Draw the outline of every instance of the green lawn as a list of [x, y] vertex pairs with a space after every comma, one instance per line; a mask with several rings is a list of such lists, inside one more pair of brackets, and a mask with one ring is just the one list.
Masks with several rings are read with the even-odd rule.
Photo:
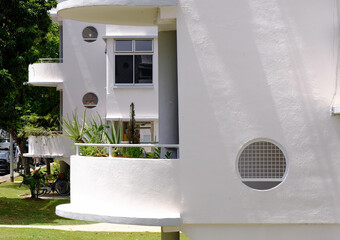
[[[19, 187], [20, 183], [12, 183], [6, 182], [0, 184], [0, 225], [62, 225], [85, 224], [90, 223], [84, 221], [67, 219], [59, 217], [55, 215], [55, 207], [60, 204], [68, 203], [70, 199], [55, 199], [29, 200], [18, 196], [21, 195], [29, 194], [29, 189], [25, 186]], [[0, 239], [23, 240], [55, 240], [59, 239], [68, 240], [88, 240], [92, 239], [105, 240], [111, 239], [120, 240], [157, 240], [161, 239], [161, 233], [106, 233], [92, 232], [66, 231], [42, 229], [12, 228], [0, 228]], [[181, 234], [181, 240], [191, 240], [183, 234]]]
[[[54, 240], [58, 239], [69, 240], [92, 240], [94, 239], [103, 240], [161, 240], [161, 234], [159, 233], [111, 233], [81, 232], [74, 231], [76, 232], [55, 230], [37, 229], [25, 229], [21, 228], [17, 229], [11, 228], [0, 228], [0, 239], [23, 240]], [[181, 235], [181, 240], [190, 240], [189, 238], [182, 234]]]
[[55, 207], [61, 204], [68, 203], [70, 199], [42, 199], [38, 201], [24, 199], [23, 197], [19, 197], [18, 195], [29, 194], [29, 189], [25, 186], [19, 187], [20, 183], [12, 183], [6, 182], [0, 184], [0, 224], [25, 225], [59, 225], [80, 224], [84, 224], [88, 222], [78, 220], [74, 220], [62, 218], [55, 215]]

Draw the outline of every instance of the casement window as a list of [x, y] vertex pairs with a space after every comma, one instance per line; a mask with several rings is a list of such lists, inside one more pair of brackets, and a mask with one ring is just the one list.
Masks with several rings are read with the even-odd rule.
[[143, 85], [141, 84], [151, 85], [153, 82], [153, 40], [115, 40], [114, 48], [115, 60], [115, 84], [120, 85], [120, 84], [133, 85]]

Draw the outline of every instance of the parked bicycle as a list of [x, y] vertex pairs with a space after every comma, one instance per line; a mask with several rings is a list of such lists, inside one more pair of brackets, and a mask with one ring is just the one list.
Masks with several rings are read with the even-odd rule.
[[46, 173], [41, 183], [40, 184], [38, 191], [38, 196], [42, 196], [48, 193], [53, 192], [57, 192], [59, 195], [64, 196], [69, 195], [70, 191], [70, 184], [66, 177], [63, 173], [61, 173], [56, 176], [57, 177], [56, 180], [48, 180]]

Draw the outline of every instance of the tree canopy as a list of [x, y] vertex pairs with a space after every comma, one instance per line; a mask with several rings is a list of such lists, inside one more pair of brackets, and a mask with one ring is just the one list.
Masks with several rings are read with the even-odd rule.
[[52, 23], [50, 16], [48, 11], [57, 5], [57, 0], [0, 0], [0, 94], [1, 98], [0, 105], [0, 128], [8, 131], [17, 139], [30, 117], [35, 117], [35, 121], [40, 121], [44, 124], [52, 124], [44, 121], [48, 118], [48, 114], [54, 114], [58, 115], [59, 95], [57, 91], [51, 88], [34, 87], [23, 84], [28, 81], [28, 66], [36, 62], [39, 58], [58, 57], [59, 41], [58, 26]]

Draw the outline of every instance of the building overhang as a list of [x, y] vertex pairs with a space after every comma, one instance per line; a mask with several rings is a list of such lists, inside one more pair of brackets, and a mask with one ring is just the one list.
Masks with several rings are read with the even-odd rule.
[[56, 87], [58, 91], [63, 89], [63, 80], [59, 80], [61, 81], [41, 81], [31, 82], [33, 81], [26, 82], [23, 84], [28, 85], [44, 87]]
[[160, 8], [173, 7], [177, 5], [177, 0], [68, 0], [57, 5], [58, 16], [64, 18], [80, 21], [97, 23], [119, 25], [146, 26], [153, 26], [158, 24]]

